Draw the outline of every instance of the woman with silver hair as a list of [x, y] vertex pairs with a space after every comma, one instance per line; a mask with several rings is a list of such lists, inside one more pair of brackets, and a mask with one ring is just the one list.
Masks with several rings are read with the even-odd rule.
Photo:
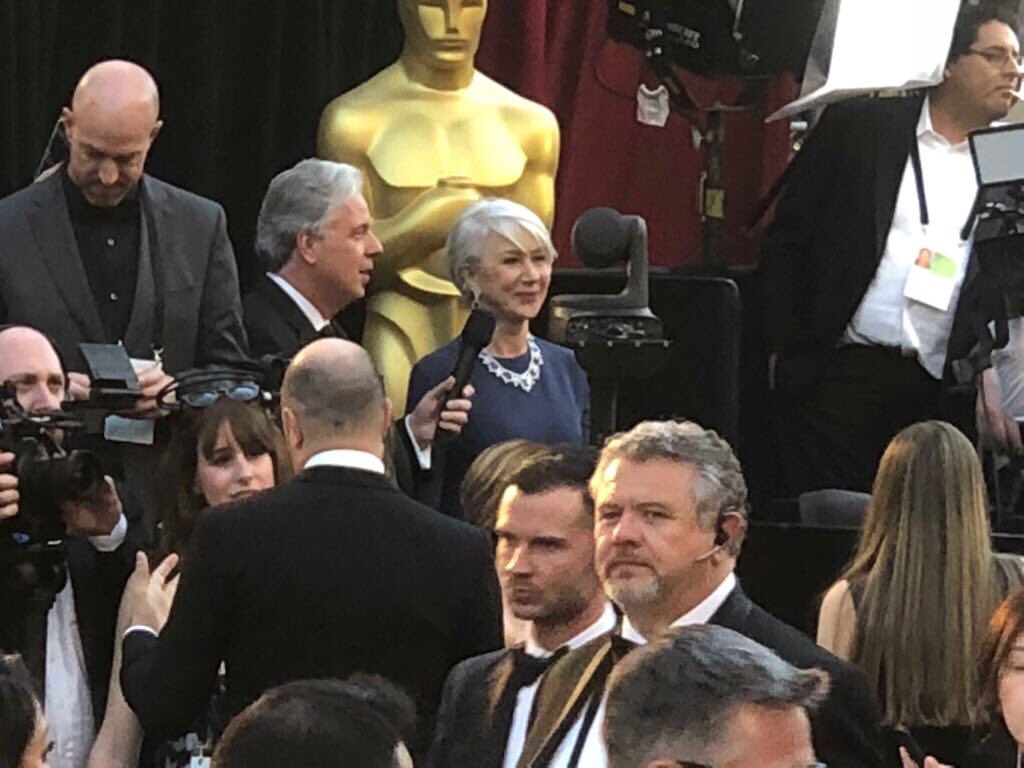
[[[440, 509], [447, 514], [462, 517], [458, 496], [458, 484], [474, 458], [490, 445], [519, 437], [541, 443], [584, 443], [589, 405], [589, 391], [586, 378], [570, 350], [532, 336], [528, 324], [537, 316], [546, 298], [554, 259], [557, 255], [546, 227], [532, 211], [509, 200], [487, 199], [468, 207], [457, 220], [448, 238], [447, 251], [452, 278], [467, 304], [489, 310], [496, 318], [496, 328], [489, 344], [481, 352], [469, 380], [476, 391], [469, 423], [447, 451]], [[456, 339], [418, 362], [411, 372], [408, 402], [417, 403], [424, 393], [447, 377], [455, 364], [460, 342]]]

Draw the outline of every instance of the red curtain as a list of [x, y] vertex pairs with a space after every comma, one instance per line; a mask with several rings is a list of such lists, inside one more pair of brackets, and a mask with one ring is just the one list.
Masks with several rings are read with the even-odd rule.
[[[642, 82], [653, 88], [658, 83], [640, 50], [609, 40], [606, 31], [608, 0], [518, 0], [491, 3], [478, 61], [480, 69], [516, 91], [553, 109], [562, 129], [562, 156], [558, 178], [554, 237], [563, 265], [573, 264], [568, 236], [577, 217], [590, 206], [607, 205], [647, 218], [651, 241], [651, 264], [668, 267], [708, 261], [701, 251], [702, 225], [697, 205], [700, 176], [708, 164], [707, 144], [694, 137], [706, 131], [708, 112], [683, 113], [674, 109], [665, 128], [642, 125], [636, 120], [636, 91]], [[678, 74], [694, 101], [701, 106], [751, 104], [751, 109], [724, 113], [725, 143], [722, 158], [726, 213], [718, 261], [732, 266], [756, 262], [759, 237], [745, 233], [742, 226], [788, 161], [788, 123], [764, 126], [764, 118], [795, 95], [795, 83], [787, 77], [755, 84], [733, 80], [707, 80], [679, 70]]]

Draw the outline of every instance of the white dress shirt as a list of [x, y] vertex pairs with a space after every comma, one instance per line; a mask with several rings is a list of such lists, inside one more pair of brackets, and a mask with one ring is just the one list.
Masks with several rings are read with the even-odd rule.
[[329, 318], [324, 318], [317, 308], [303, 294], [278, 273], [267, 272], [267, 276], [289, 296], [317, 332], [321, 331], [329, 322]]
[[[521, 688], [517, 695], [504, 757], [504, 768], [514, 768], [518, 762], [525, 744], [528, 728], [529, 717], [540, 682], [539, 678], [534, 684]], [[616, 615], [610, 603], [606, 603], [604, 611], [599, 619], [567, 642], [564, 647], [573, 650], [613, 630], [616, 623]], [[538, 645], [533, 638], [532, 631], [524, 646], [524, 652], [538, 658], [547, 658], [553, 655], [553, 651], [546, 650]]]
[[[75, 608], [73, 587], [70, 575], [64, 587], [57, 595], [47, 615], [45, 658], [45, 712], [54, 746], [48, 764], [53, 768], [85, 768], [95, 737], [95, 723], [88, 678]], [[90, 542], [99, 552], [115, 551], [124, 541], [127, 531], [127, 522], [123, 514], [110, 534], [90, 538]]]
[[[929, 221], [923, 228], [913, 165], [908, 157], [899, 189], [892, 223], [881, 260], [872, 282], [847, 328], [841, 343], [901, 348], [907, 356], [916, 356], [922, 367], [935, 378], [941, 379], [946, 359], [946, 349], [955, 309], [973, 241], [962, 241], [959, 234], [972, 209], [977, 191], [977, 181], [967, 141], [952, 145], [933, 129], [930, 112], [930, 100], [925, 98], [916, 131]], [[904, 297], [904, 290], [913, 265], [923, 247], [957, 260], [958, 268], [948, 312]]]
[[[671, 623], [670, 627], [680, 627], [707, 623], [719, 609], [738, 584], [735, 574], [730, 573], [712, 593], [695, 607]], [[605, 700], [602, 701], [586, 737], [577, 768], [607, 768], [607, 754], [602, 733], [606, 707]], [[582, 728], [584, 713], [581, 713], [577, 721], [569, 732], [547, 768], [567, 768]], [[646, 644], [647, 639], [624, 617], [621, 635], [625, 638], [637, 644]]]
[[379, 457], [365, 451], [348, 449], [333, 449], [320, 452], [309, 458], [304, 465], [304, 469], [327, 466], [357, 469], [383, 474], [385, 473], [385, 465]]

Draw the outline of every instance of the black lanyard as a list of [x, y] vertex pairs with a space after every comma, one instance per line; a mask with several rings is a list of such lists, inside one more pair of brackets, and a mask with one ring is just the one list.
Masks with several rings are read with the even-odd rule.
[[911, 162], [915, 177], [916, 190], [918, 199], [920, 216], [920, 222], [923, 227], [927, 227], [929, 223], [929, 214], [926, 196], [918, 139], [915, 128], [914, 134], [912, 138], [910, 154]]

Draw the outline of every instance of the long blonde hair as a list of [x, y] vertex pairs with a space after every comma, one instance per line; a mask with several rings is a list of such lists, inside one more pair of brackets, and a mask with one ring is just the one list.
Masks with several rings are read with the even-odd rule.
[[989, 618], [1005, 592], [1007, 578], [1001, 578], [991, 547], [987, 500], [980, 463], [972, 445], [963, 434], [946, 422], [928, 421], [904, 429], [890, 442], [881, 461], [857, 551], [843, 576], [855, 591], [860, 591], [852, 659], [865, 673], [883, 709], [886, 725], [961, 725], [970, 723], [977, 682], [976, 662]]

